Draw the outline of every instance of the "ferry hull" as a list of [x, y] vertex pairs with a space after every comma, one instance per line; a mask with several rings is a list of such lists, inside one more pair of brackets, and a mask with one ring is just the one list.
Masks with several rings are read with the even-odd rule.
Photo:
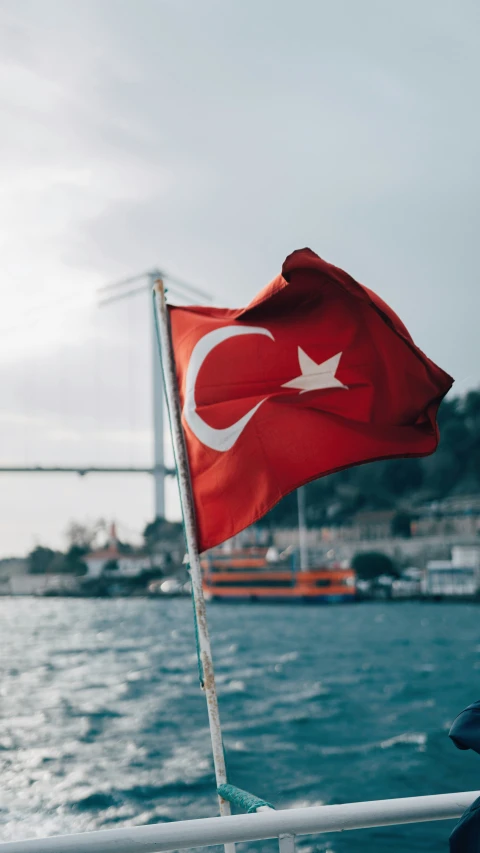
[[278, 603], [323, 605], [345, 603], [353, 603], [356, 599], [355, 594], [327, 595], [293, 596], [288, 597], [271, 594], [267, 596], [251, 595], [243, 594], [230, 596], [225, 594], [212, 594], [206, 591], [205, 596], [208, 601], [227, 603]]

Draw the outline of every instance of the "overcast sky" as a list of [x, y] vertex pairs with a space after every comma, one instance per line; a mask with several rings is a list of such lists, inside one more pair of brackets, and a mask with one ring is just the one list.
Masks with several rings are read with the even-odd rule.
[[[480, 6], [473, 0], [361, 0], [216, 0], [3, 0], [0, 4], [0, 90], [2, 125], [0, 140], [0, 271], [0, 461], [4, 464], [148, 464], [151, 460], [149, 305], [144, 295], [99, 310], [94, 293], [101, 284], [159, 265], [214, 293], [216, 305], [243, 305], [278, 272], [287, 253], [307, 245], [378, 292], [400, 314], [419, 346], [456, 378], [456, 393], [480, 384], [480, 294], [478, 267], [480, 122], [478, 108]], [[0, 475], [0, 556], [25, 552], [36, 543], [62, 545], [67, 522], [103, 516], [137, 532], [153, 514], [153, 488], [148, 476]]]

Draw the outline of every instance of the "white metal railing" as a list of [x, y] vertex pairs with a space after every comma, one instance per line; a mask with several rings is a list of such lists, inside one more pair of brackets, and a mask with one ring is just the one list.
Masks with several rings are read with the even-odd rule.
[[282, 810], [277, 811], [263, 808], [256, 813], [183, 821], [136, 827], [96, 831], [73, 835], [0, 843], [0, 853], [156, 853], [186, 848], [279, 838], [281, 853], [294, 853], [294, 839], [296, 835], [307, 835], [372, 827], [458, 818], [480, 794], [480, 791], [436, 795]]

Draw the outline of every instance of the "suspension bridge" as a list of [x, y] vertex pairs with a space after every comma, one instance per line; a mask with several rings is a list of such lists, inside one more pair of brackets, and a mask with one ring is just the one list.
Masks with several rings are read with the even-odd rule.
[[[165, 478], [175, 476], [175, 468], [165, 463], [164, 434], [164, 394], [162, 369], [157, 339], [153, 297], [149, 302], [149, 317], [145, 316], [144, 324], [149, 326], [150, 344], [151, 403], [152, 422], [151, 426], [152, 446], [151, 456], [153, 464], [85, 464], [85, 462], [68, 464], [51, 464], [13, 463], [0, 465], [0, 474], [77, 474], [83, 477], [92, 474], [146, 474], [152, 476], [155, 518], [165, 518]], [[139, 295], [151, 293], [155, 281], [160, 278], [167, 282], [169, 294], [173, 297], [176, 303], [190, 303], [203, 304], [211, 300], [210, 294], [158, 268], [154, 268], [138, 274], [99, 288], [96, 293], [98, 310], [108, 307], [113, 303], [131, 299]]]

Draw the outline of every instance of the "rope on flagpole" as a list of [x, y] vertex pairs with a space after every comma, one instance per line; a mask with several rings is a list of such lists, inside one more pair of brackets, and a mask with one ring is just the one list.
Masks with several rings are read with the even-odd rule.
[[192, 583], [192, 588], [191, 593], [193, 609], [194, 627], [196, 647], [197, 661], [198, 670], [200, 686], [203, 692], [205, 689], [205, 682], [203, 669], [201, 655], [198, 627], [196, 612], [194, 593]]
[[[225, 760], [207, 618], [203, 592], [201, 568], [197, 540], [194, 505], [188, 458], [181, 419], [181, 410], [170, 324], [163, 281], [159, 279], [155, 282], [154, 293], [156, 312], [156, 320], [160, 343], [162, 367], [165, 381], [165, 389], [173, 442], [184, 527], [190, 570], [196, 629], [198, 640], [201, 679], [206, 697], [217, 788], [227, 783]], [[218, 793], [221, 816], [231, 814], [230, 804]], [[235, 844], [226, 844], [224, 853], [235, 853]]]
[[272, 805], [266, 801], [244, 790], [229, 784], [219, 785], [218, 793], [220, 794], [232, 804], [237, 806], [247, 813], [253, 813], [262, 808], [275, 809]]
[[[193, 613], [195, 638], [197, 659], [197, 664], [200, 686], [202, 691], [205, 689], [203, 669], [202, 665], [195, 604], [193, 586], [192, 584], [191, 592]], [[155, 328], [156, 339], [160, 356], [160, 364], [162, 372], [164, 389], [166, 386], [166, 379], [162, 355], [161, 339], [156, 307], [156, 293], [154, 289], [152, 291], [154, 324]], [[173, 436], [173, 425], [169, 406], [167, 406], [168, 415], [171, 435]], [[178, 470], [178, 463], [175, 446], [173, 446], [174, 459], [177, 472]], [[185, 545], [187, 548], [187, 542], [185, 528], [185, 523], [182, 527], [184, 537]], [[164, 288], [165, 295], [168, 292], [167, 288]], [[189, 575], [190, 573], [190, 564], [189, 566]]]

